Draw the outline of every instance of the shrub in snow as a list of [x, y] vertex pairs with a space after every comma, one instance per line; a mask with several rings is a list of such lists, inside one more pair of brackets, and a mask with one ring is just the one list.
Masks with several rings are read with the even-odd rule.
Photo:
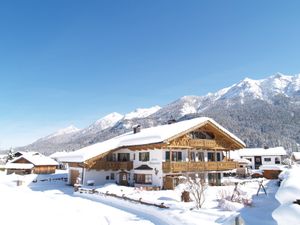
[[242, 189], [238, 187], [238, 184], [236, 184], [236, 186], [233, 192], [229, 191], [230, 190], [224, 189], [220, 190], [217, 195], [217, 199], [219, 202], [219, 207], [223, 209], [231, 207], [224, 206], [224, 203], [226, 206], [227, 202], [237, 203], [241, 204], [245, 206], [251, 206], [252, 204], [252, 200], [251, 196], [248, 195], [247, 192], [243, 191]]
[[284, 165], [286, 165], [290, 167], [293, 165], [293, 161], [289, 158], [287, 158], [283, 160], [282, 163]]
[[225, 210], [232, 211], [236, 211], [240, 210], [243, 206], [243, 204], [237, 202], [233, 202], [225, 199], [221, 199], [219, 202], [218, 206], [222, 209]]

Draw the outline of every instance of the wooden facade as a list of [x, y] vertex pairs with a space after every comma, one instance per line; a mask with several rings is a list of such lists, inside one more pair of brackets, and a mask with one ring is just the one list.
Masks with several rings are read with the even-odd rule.
[[55, 173], [56, 167], [55, 165], [43, 165], [39, 166], [34, 166], [33, 171], [34, 174], [50, 174]]
[[229, 161], [222, 161], [216, 162], [218, 161], [214, 162], [163, 162], [163, 172], [166, 173], [174, 173], [189, 172], [210, 171], [216, 171], [231, 170], [239, 167], [237, 162]]

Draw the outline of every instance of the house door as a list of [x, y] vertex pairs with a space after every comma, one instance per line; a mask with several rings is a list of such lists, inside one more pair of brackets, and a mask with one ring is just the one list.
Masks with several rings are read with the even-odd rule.
[[119, 175], [119, 184], [125, 186], [129, 185], [128, 184], [128, 173], [124, 172], [120, 172]]
[[255, 169], [259, 169], [259, 166], [262, 165], [262, 160], [261, 156], [256, 156], [254, 157], [255, 163]]

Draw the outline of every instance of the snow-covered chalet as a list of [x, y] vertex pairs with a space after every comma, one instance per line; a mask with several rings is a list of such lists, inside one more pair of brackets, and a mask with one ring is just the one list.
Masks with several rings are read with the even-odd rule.
[[245, 143], [231, 133], [212, 119], [204, 117], [143, 129], [139, 126], [135, 126], [133, 131], [102, 142], [88, 146], [68, 154], [59, 159], [69, 164], [69, 175], [68, 179], [70, 184], [74, 184], [78, 179], [84, 186], [93, 183], [96, 185], [101, 185], [109, 182], [113, 182], [121, 185], [142, 186], [153, 186], [166, 189], [172, 189], [177, 184], [179, 176], [186, 175], [195, 176], [196, 174], [204, 179], [211, 185], [219, 185], [224, 171], [231, 170], [238, 167], [238, 163], [230, 160], [230, 150], [237, 150], [245, 147]]

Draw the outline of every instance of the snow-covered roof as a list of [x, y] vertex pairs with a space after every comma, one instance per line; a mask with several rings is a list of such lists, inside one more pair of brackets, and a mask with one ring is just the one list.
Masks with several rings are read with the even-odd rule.
[[238, 162], [240, 164], [245, 164], [250, 165], [251, 163], [252, 162], [244, 158], [241, 159], [235, 159], [234, 161]]
[[287, 167], [284, 165], [262, 165], [258, 168], [261, 170], [283, 170]]
[[293, 152], [292, 154], [295, 160], [298, 160], [296, 161], [300, 160], [300, 152]]
[[279, 156], [288, 155], [283, 147], [276, 147], [274, 148], [270, 148], [266, 149], [262, 148], [248, 148], [242, 149], [236, 152], [242, 157], [253, 156]]
[[232, 138], [241, 145], [245, 146], [244, 142], [231, 133], [226, 129], [210, 118], [205, 117], [195, 118], [196, 119], [187, 120], [175, 123], [163, 125], [158, 126], [144, 129], [137, 133], [130, 132], [116, 137], [103, 142], [88, 146], [76, 151], [69, 154], [67, 156], [59, 157], [59, 161], [70, 162], [82, 162], [99, 155], [115, 149], [121, 147], [142, 145], [149, 144], [160, 143], [171, 139], [180, 134], [189, 130], [205, 124], [205, 123], [210, 122], [225, 133]]
[[24, 154], [21, 156], [11, 161], [11, 163], [13, 163], [17, 161], [22, 158], [26, 159], [28, 161], [36, 166], [47, 165], [51, 165], [55, 166], [59, 164], [54, 160], [49, 157], [45, 156], [41, 154], [32, 154], [28, 153], [30, 154]]
[[29, 163], [7, 163], [5, 166], [6, 169], [31, 169], [35, 166], [33, 164]]
[[50, 155], [49, 156], [50, 158], [55, 159], [69, 154], [69, 152], [56, 152]]

